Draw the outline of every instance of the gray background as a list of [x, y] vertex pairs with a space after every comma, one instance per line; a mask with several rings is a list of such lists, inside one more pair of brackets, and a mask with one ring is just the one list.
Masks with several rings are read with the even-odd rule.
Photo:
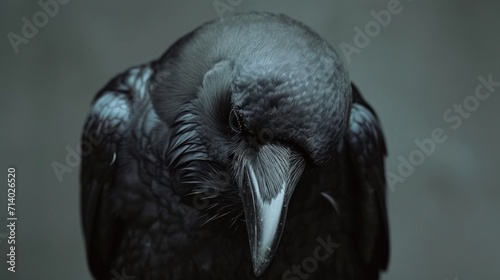
[[[478, 84], [478, 76], [492, 74], [494, 80], [500, 81], [498, 1], [415, 1], [401, 0], [402, 12], [393, 16], [388, 26], [384, 27], [359, 54], [352, 55], [348, 68], [352, 78], [377, 111], [383, 124], [389, 148], [387, 170], [396, 174], [400, 156], [407, 158], [417, 147], [413, 141], [430, 137], [433, 129], [442, 128], [448, 136], [404, 182], [396, 184], [388, 196], [392, 248], [390, 267], [382, 279], [500, 279], [500, 194], [498, 168], [500, 130], [495, 109], [500, 105], [500, 87], [486, 100], [454, 131], [443, 119], [443, 113], [472, 94]], [[7, 242], [0, 238], [0, 279], [89, 279], [85, 261], [79, 217], [78, 187], [78, 168], [64, 175], [60, 183], [50, 165], [54, 162], [65, 163], [67, 148], [76, 149], [83, 121], [93, 95], [113, 76], [128, 67], [157, 58], [178, 38], [204, 22], [218, 16], [211, 1], [72, 1], [60, 7], [60, 11], [15, 53], [6, 35], [10, 32], [21, 34], [22, 17], [30, 18], [42, 8], [35, 1], [3, 0], [0, 5], [0, 43], [1, 143], [0, 148], [2, 173], [11, 165], [17, 167], [17, 214], [19, 218], [17, 230], [17, 273], [6, 273]], [[369, 12], [387, 8], [387, 1], [259, 1], [243, 0], [233, 12], [260, 10], [285, 13], [309, 25], [338, 49], [341, 42], [353, 44], [355, 26], [362, 28], [373, 19]], [[0, 233], [6, 233], [6, 183], [2, 183], [0, 207]]]

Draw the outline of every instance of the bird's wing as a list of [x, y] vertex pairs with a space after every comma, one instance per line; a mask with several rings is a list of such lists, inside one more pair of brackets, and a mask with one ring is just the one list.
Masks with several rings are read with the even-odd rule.
[[117, 174], [117, 160], [122, 142], [131, 122], [131, 108], [134, 91], [125, 80], [128, 74], [123, 74], [110, 82], [95, 98], [83, 129], [81, 146], [82, 150], [82, 157], [80, 178], [81, 188], [81, 210], [88, 262], [94, 277], [100, 279], [110, 275], [110, 268], [113, 256], [113, 252], [119, 240], [120, 223], [112, 214], [111, 203], [109, 193], [114, 184]]
[[359, 249], [363, 260], [369, 265], [373, 265], [376, 270], [386, 270], [389, 256], [389, 247], [388, 226], [386, 206], [386, 185], [384, 161], [386, 154], [386, 147], [384, 137], [377, 117], [374, 111], [362, 97], [356, 87], [352, 84], [353, 100], [348, 130], [346, 135], [348, 152], [355, 177], [356, 207], [356, 214], [359, 232], [357, 233]]

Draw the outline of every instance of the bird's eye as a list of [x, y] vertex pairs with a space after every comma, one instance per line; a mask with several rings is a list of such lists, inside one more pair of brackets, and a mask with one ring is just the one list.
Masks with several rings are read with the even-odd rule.
[[240, 133], [242, 129], [241, 117], [233, 108], [230, 112], [229, 117], [229, 124], [231, 128], [234, 132]]

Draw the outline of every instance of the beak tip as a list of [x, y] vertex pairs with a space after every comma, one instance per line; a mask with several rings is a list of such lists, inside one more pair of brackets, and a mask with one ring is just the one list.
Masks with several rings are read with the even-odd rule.
[[256, 277], [262, 276], [260, 275], [263, 273], [264, 269], [260, 269], [257, 267], [254, 268], [254, 273]]
[[262, 258], [257, 257], [253, 259], [253, 263], [254, 273], [256, 277], [260, 276], [265, 270], [267, 267], [269, 263], [269, 259], [267, 256]]

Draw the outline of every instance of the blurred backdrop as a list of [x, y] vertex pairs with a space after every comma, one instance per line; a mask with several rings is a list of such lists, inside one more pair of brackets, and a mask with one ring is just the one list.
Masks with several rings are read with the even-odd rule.
[[[388, 197], [391, 238], [391, 259], [389, 269], [382, 279], [500, 279], [500, 211], [499, 156], [500, 126], [496, 123], [500, 101], [500, 56], [499, 17], [500, 1], [434, 1], [430, 0], [372, 1], [258, 1], [254, 0], [142, 1], [98, 1], [60, 0], [57, 8], [43, 8], [43, 4], [51, 0], [34, 1], [2, 0], [0, 4], [0, 78], [1, 170], [5, 175], [9, 166], [17, 167], [17, 255], [16, 274], [7, 272], [6, 206], [7, 202], [6, 182], [0, 191], [0, 279], [90, 279], [85, 260], [79, 214], [78, 166], [70, 156], [78, 145], [82, 125], [93, 96], [110, 78], [127, 68], [159, 57], [175, 40], [206, 21], [233, 13], [256, 10], [284, 13], [307, 24], [333, 45], [343, 57], [352, 78], [378, 113], [383, 125], [389, 149], [387, 167], [391, 180]], [[59, 178], [52, 168], [59, 163], [68, 167]]]

